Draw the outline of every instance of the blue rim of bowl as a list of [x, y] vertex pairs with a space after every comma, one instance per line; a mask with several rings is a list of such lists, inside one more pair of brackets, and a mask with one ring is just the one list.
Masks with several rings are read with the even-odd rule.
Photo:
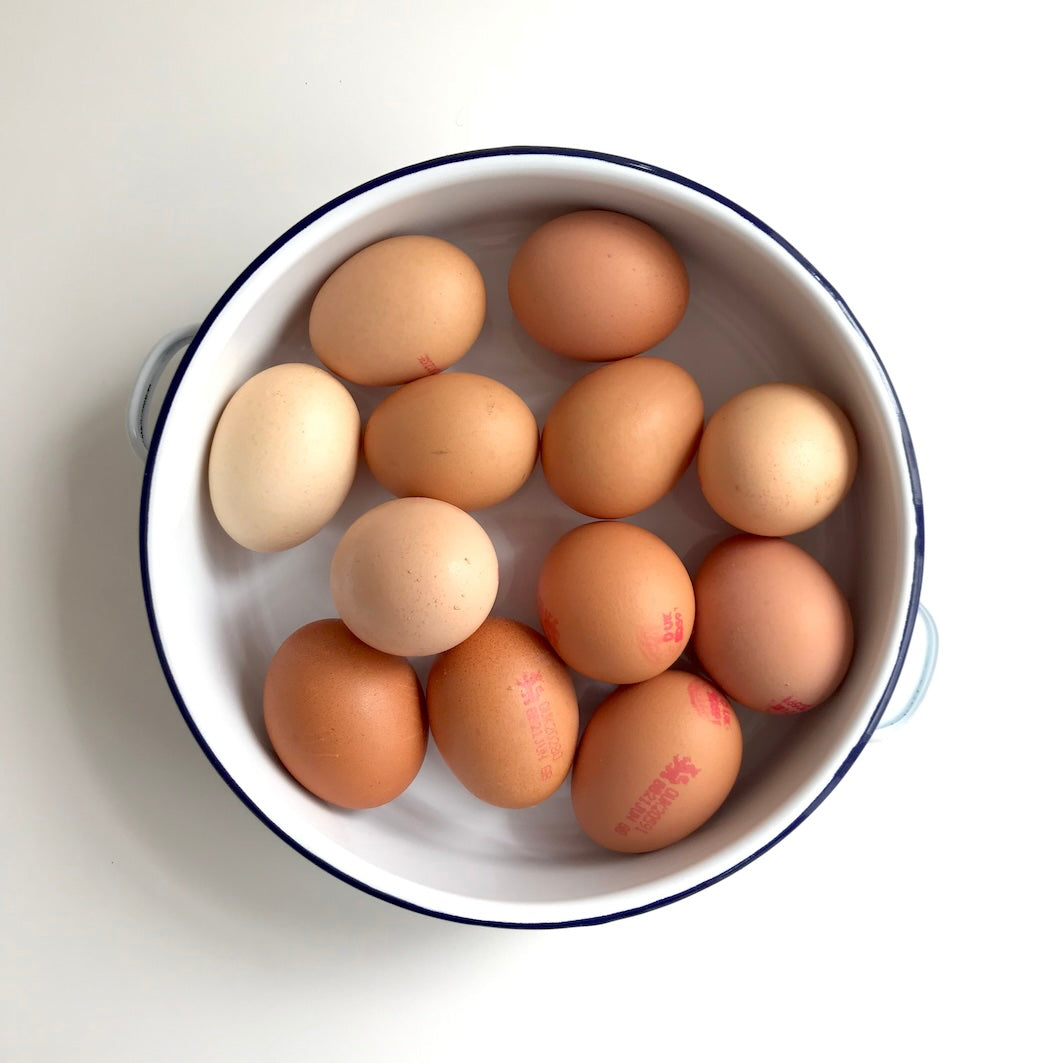
[[[189, 729], [213, 766], [245, 805], [274, 833], [315, 865], [367, 894], [413, 912], [459, 923], [518, 929], [548, 929], [593, 925], [624, 919], [677, 902], [727, 878], [768, 851], [804, 821], [833, 790], [852, 765], [876, 729], [893, 694], [909, 648], [918, 611], [924, 563], [924, 520], [921, 484], [909, 429], [893, 385], [871, 340], [837, 290], [796, 248], [749, 211], [714, 190], [672, 171], [610, 153], [563, 147], [517, 145], [475, 150], [442, 156], [394, 170], [364, 183], [322, 205], [287, 230], [255, 258], [233, 282], [205, 318], [178, 365], [161, 406], [147, 456], [141, 500], [139, 533], [141, 576], [151, 633], [166, 680]], [[575, 919], [527, 922], [483, 919], [428, 908], [378, 889], [344, 873], [305, 848], [270, 819], [239, 786], [213, 752], [196, 725], [180, 691], [164, 651], [154, 608], [147, 558], [148, 513], [157, 450], [173, 400], [184, 375], [212, 323], [246, 281], [289, 240], [336, 207], [375, 188], [416, 173], [448, 165], [499, 156], [561, 156], [593, 160], [643, 172], [680, 185], [711, 198], [757, 228], [790, 254], [828, 293], [864, 341], [879, 365], [898, 423], [908, 467], [916, 526], [914, 563], [908, 608], [897, 658], [883, 694], [867, 726], [836, 772], [815, 799], [778, 835], [732, 867], [696, 885], [638, 906]]]

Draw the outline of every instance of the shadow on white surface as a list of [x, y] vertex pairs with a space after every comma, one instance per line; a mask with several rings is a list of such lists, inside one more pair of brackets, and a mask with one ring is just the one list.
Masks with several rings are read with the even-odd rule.
[[122, 433], [127, 392], [116, 386], [68, 431], [66, 509], [52, 578], [53, 606], [61, 647], [70, 727], [83, 754], [88, 804], [103, 806], [100, 815], [68, 816], [72, 848], [119, 865], [133, 905], [144, 899], [150, 918], [185, 924], [178, 932], [205, 935], [216, 951], [219, 937], [260, 963], [262, 952], [289, 946], [294, 931], [302, 951], [342, 949], [351, 965], [403, 953], [403, 943], [421, 953], [439, 940], [451, 948], [457, 935], [521, 936], [486, 928], [464, 927], [409, 912], [366, 895], [319, 870], [272, 835], [234, 795], [200, 751], [168, 689], [152, 643], [141, 587], [137, 533], [142, 468]]

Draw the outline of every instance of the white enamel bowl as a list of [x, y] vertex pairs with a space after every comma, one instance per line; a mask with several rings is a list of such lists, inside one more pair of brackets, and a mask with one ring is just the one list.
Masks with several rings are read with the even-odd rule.
[[[923, 554], [922, 502], [913, 450], [898, 400], [877, 354], [838, 294], [798, 252], [742, 208], [690, 180], [628, 160], [568, 149], [504, 148], [429, 161], [371, 181], [315, 211], [270, 245], [233, 284], [198, 328], [170, 383], [147, 454], [141, 514], [141, 557], [146, 603], [159, 657], [181, 711], [207, 756], [243, 801], [282, 838], [327, 871], [368, 892], [415, 910], [456, 920], [512, 926], [555, 926], [611, 920], [676, 900], [739, 869], [799, 824], [837, 784], [882, 719], [904, 660], [918, 608]], [[857, 482], [843, 505], [821, 525], [794, 539], [826, 565], [851, 601], [857, 634], [854, 660], [843, 686], [828, 703], [800, 718], [769, 718], [739, 709], [747, 749], [740, 777], [724, 808], [699, 832], [661, 852], [634, 857], [606, 853], [581, 835], [570, 809], [568, 784], [536, 809], [504, 811], [479, 803], [462, 789], [431, 746], [423, 770], [405, 794], [384, 808], [354, 813], [326, 806], [294, 784], [269, 749], [261, 717], [261, 684], [272, 653], [298, 625], [335, 613], [328, 591], [329, 559], [343, 531], [360, 512], [388, 497], [363, 468], [340, 515], [316, 537], [286, 554], [258, 556], [230, 542], [211, 516], [204, 467], [215, 422], [229, 397], [253, 373], [278, 361], [314, 361], [306, 328], [310, 303], [320, 284], [343, 259], [373, 241], [398, 233], [429, 233], [454, 241], [476, 260], [488, 285], [488, 318], [477, 344], [456, 368], [496, 376], [525, 396], [540, 422], [566, 385], [595, 367], [566, 361], [539, 348], [514, 324], [506, 296], [507, 265], [524, 237], [547, 218], [584, 206], [612, 209], [641, 217], [667, 235], [685, 260], [691, 279], [691, 303], [680, 328], [653, 352], [683, 364], [699, 380], [709, 413], [740, 388], [776, 378], [807, 383], [833, 396], [854, 422], [862, 455]], [[559, 535], [585, 520], [552, 497], [539, 472], [511, 501], [477, 515], [495, 543], [503, 572], [495, 614], [535, 623], [534, 588], [539, 562]], [[693, 572], [710, 546], [732, 533], [703, 502], [692, 467], [671, 496], [633, 520], [667, 539]], [[606, 688], [577, 678], [584, 720]], [[364, 419], [387, 390], [351, 387]], [[147, 366], [134, 396], [134, 423], [142, 418], [154, 366]], [[431, 661], [414, 661], [423, 680]]]

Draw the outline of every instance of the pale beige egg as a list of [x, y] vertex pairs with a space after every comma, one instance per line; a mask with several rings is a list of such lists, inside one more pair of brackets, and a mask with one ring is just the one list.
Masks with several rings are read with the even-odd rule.
[[449, 503], [430, 498], [417, 497], [391, 500], [368, 510], [349, 527], [334, 552], [329, 576], [331, 593], [341, 619], [358, 638], [383, 652], [408, 657], [428, 656], [449, 649], [470, 636], [490, 614], [499, 586], [499, 565], [491, 539], [473, 517]]
[[289, 549], [311, 538], [336, 514], [351, 489], [357, 467], [360, 421], [357, 405], [341, 381], [316, 366], [291, 362], [266, 369], [246, 381], [226, 404], [214, 433], [208, 458], [208, 487], [212, 507], [219, 522], [232, 539], [251, 550], [273, 552]]
[[812, 388], [782, 381], [752, 387], [731, 398], [710, 417], [699, 447], [697, 469], [702, 492], [716, 514], [741, 531], [764, 536], [784, 536], [799, 533], [824, 520], [843, 500], [855, 478], [858, 460], [856, 435], [847, 417], [831, 398]]

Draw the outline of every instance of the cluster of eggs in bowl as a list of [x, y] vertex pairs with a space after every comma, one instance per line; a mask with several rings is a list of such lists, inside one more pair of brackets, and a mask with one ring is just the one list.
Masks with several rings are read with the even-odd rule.
[[[814, 709], [838, 689], [851, 659], [854, 628], [846, 599], [824, 567], [786, 537], [826, 520], [845, 497], [856, 475], [857, 447], [852, 425], [828, 395], [802, 384], [779, 380], [740, 391], [710, 412], [692, 374], [652, 351], [677, 329], [688, 307], [689, 279], [682, 258], [662, 234], [631, 215], [592, 208], [563, 214], [536, 228], [521, 244], [507, 271], [508, 303], [521, 328], [544, 350], [577, 363], [599, 363], [557, 394], [541, 429], [522, 395], [494, 377], [452, 369], [480, 337], [488, 312], [486, 286], [477, 265], [460, 247], [434, 236], [403, 233], [361, 248], [334, 270], [316, 293], [308, 318], [310, 344], [320, 362], [271, 365], [244, 383], [227, 404], [212, 439], [207, 478], [215, 516], [237, 544], [270, 553], [302, 544], [331, 522], [353, 489], [360, 454], [377, 482], [397, 497], [365, 510], [346, 530], [332, 556], [328, 585], [338, 616], [304, 624], [277, 649], [264, 680], [263, 719], [273, 748], [291, 775], [318, 798], [347, 809], [377, 808], [401, 795], [420, 772], [430, 735], [456, 778], [477, 799], [508, 809], [532, 807], [552, 796], [570, 776], [573, 815], [588, 838], [610, 850], [645, 853], [675, 843], [706, 823], [730, 794], [742, 762], [742, 730], [728, 696], [751, 710], [786, 715]], [[540, 460], [547, 487], [570, 510], [590, 519], [557, 538], [540, 565], [536, 586], [538, 630], [511, 617], [492, 615], [501, 579], [495, 545], [472, 513], [503, 504], [525, 486]], [[661, 502], [693, 464], [706, 506], [739, 532], [709, 550], [693, 575], [666, 540], [627, 520]], [[582, 726], [571, 672], [612, 687]], [[350, 385], [389, 390], [363, 425]], [[408, 659], [434, 657], [424, 690]], [[674, 667], [691, 642], [699, 669]]]

